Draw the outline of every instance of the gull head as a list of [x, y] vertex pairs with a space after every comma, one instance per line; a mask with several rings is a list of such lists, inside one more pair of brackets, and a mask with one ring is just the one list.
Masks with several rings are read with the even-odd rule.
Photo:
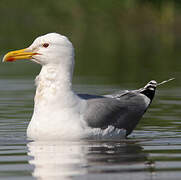
[[18, 60], [27, 59], [33, 61], [42, 65], [52, 64], [55, 65], [70, 65], [73, 63], [74, 57], [74, 50], [72, 44], [68, 39], [68, 38], [64, 36], [57, 33], [49, 33], [47, 34], [36, 38], [32, 44], [27, 48], [19, 50], [9, 52], [4, 56], [3, 61], [4, 62], [10, 62]]

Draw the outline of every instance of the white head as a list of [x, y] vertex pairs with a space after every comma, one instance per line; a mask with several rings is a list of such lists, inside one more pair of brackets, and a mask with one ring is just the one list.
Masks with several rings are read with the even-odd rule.
[[69, 66], [73, 66], [74, 62], [74, 50], [72, 44], [68, 39], [68, 38], [64, 36], [57, 33], [51, 33], [44, 35], [37, 38], [34, 41], [29, 47], [24, 49], [10, 52], [5, 55], [3, 59], [4, 62], [11, 61], [13, 61], [23, 59], [29, 59], [42, 65], [52, 64], [56, 65]]

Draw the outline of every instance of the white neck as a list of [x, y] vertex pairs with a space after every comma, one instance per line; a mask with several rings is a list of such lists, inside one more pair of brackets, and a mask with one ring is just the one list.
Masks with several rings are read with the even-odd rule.
[[[39, 75], [37, 76], [36, 80], [37, 90], [36, 88], [35, 102], [35, 106], [56, 105], [55, 102], [58, 103], [58, 106], [62, 105], [62, 107], [65, 107], [69, 105], [71, 101], [73, 103], [72, 99], [77, 99], [77, 97], [74, 93], [72, 89], [72, 78], [73, 70], [72, 66], [64, 66], [52, 64], [48, 64], [43, 66]], [[57, 99], [61, 99], [58, 102]]]
[[40, 74], [37, 76], [36, 81], [37, 86], [35, 98], [34, 111], [32, 118], [27, 130], [28, 137], [34, 139], [45, 138], [56, 139], [56, 138], [69, 137], [67, 134], [71, 127], [71, 132], [74, 132], [69, 136], [74, 138], [82, 136], [83, 132], [83, 129], [87, 126], [85, 121], [83, 119], [83, 114], [85, 111], [86, 106], [86, 102], [80, 98], [73, 92], [72, 87], [72, 71], [69, 70], [62, 67], [49, 64], [50, 65], [44, 65], [41, 70]]

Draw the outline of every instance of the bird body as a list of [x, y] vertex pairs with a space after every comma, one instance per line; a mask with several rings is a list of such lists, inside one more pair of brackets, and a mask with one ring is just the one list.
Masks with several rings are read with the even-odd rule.
[[[30, 123], [27, 130], [28, 137], [32, 137], [37, 139], [39, 136], [47, 138], [47, 134], [51, 134], [51, 138], [56, 139], [64, 139], [67, 135], [73, 137], [66, 137], [66, 139], [71, 138], [80, 138], [82, 133], [81, 132], [85, 122], [83, 121], [82, 112], [86, 107], [86, 103], [85, 100], [81, 99], [72, 91], [71, 76], [69, 75], [63, 76], [66, 74], [62, 68], [58, 66], [50, 65], [49, 64], [42, 67], [40, 74], [36, 77], [36, 84], [37, 88], [34, 100], [34, 112]], [[71, 134], [70, 129], [72, 129]]]
[[150, 104], [154, 96], [157, 84], [156, 81], [150, 81], [144, 88], [137, 90], [120, 92], [110, 95], [101, 96], [84, 94], [76, 94], [72, 89], [72, 80], [74, 65], [74, 50], [72, 44], [66, 37], [56, 33], [49, 33], [49, 34], [39, 37], [28, 48], [21, 50], [9, 52], [4, 56], [3, 61], [12, 61], [20, 59], [29, 59], [42, 65], [42, 68], [39, 75], [37, 76], [35, 81], [36, 85], [36, 92], [34, 100], [34, 110], [33, 115], [27, 130], [27, 135], [30, 139], [37, 140], [48, 140], [71, 139], [111, 137], [111, 138], [116, 137], [127, 136], [132, 132]]

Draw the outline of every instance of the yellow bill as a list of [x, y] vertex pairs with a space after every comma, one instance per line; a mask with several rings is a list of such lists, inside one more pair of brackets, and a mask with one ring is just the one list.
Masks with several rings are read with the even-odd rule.
[[9, 62], [17, 60], [28, 59], [32, 59], [32, 56], [37, 54], [37, 53], [29, 51], [28, 49], [20, 49], [22, 50], [17, 50], [8, 52], [3, 58], [3, 62]]

